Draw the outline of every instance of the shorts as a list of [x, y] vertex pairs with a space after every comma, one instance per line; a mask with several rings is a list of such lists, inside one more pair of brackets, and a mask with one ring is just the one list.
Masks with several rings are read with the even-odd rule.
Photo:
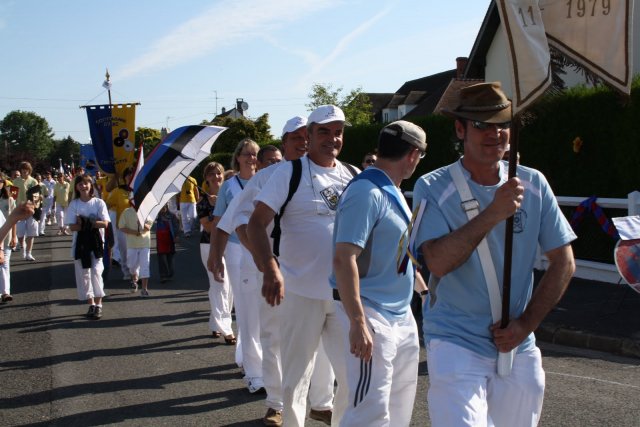
[[38, 231], [38, 222], [32, 217], [19, 221], [16, 225], [16, 235], [20, 238], [25, 236], [28, 237], [33, 237], [38, 236], [39, 232]]

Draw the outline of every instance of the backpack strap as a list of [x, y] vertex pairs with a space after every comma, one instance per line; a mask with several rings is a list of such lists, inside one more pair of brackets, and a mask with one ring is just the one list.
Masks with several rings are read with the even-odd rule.
[[280, 221], [289, 202], [297, 190], [301, 179], [302, 169], [302, 162], [300, 158], [295, 160], [291, 161], [293, 169], [291, 178], [289, 184], [289, 188], [287, 197], [284, 203], [281, 207], [279, 213], [276, 214], [274, 218], [274, 227], [270, 236], [273, 238], [273, 253], [276, 257], [279, 256], [279, 248], [281, 233]]
[[348, 170], [352, 176], [352, 177], [356, 177], [359, 173], [355, 167], [349, 163], [345, 162], [339, 161], [344, 167], [348, 169]]

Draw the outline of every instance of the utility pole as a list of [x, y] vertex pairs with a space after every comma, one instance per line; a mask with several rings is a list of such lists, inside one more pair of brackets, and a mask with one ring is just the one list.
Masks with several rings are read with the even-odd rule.
[[218, 99], [224, 99], [222, 98], [218, 98], [217, 94], [217, 90], [214, 90], [215, 98], [215, 112], [214, 117], [218, 115], [218, 102], [217, 104]]

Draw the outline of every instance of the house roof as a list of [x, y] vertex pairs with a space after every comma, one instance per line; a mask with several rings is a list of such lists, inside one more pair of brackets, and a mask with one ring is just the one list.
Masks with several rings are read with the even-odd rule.
[[495, 1], [491, 0], [479, 31], [471, 51], [463, 76], [464, 78], [479, 79], [484, 79], [485, 75], [486, 60], [487, 54], [500, 24], [500, 16]]
[[454, 69], [435, 74], [406, 82], [395, 92], [399, 94], [408, 95], [413, 91], [424, 91], [429, 94], [441, 87], [446, 86], [451, 79], [456, 77], [456, 70]]

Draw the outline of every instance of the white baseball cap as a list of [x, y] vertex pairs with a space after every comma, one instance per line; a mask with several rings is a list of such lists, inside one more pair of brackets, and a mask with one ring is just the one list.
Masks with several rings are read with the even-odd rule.
[[314, 123], [323, 124], [336, 121], [340, 121], [345, 123], [345, 125], [351, 125], [346, 121], [344, 113], [339, 107], [332, 105], [323, 105], [316, 108], [310, 115], [308, 119], [308, 124]]
[[307, 118], [299, 116], [295, 116], [287, 121], [283, 129], [282, 134], [282, 138], [287, 133], [293, 132], [307, 125]]

